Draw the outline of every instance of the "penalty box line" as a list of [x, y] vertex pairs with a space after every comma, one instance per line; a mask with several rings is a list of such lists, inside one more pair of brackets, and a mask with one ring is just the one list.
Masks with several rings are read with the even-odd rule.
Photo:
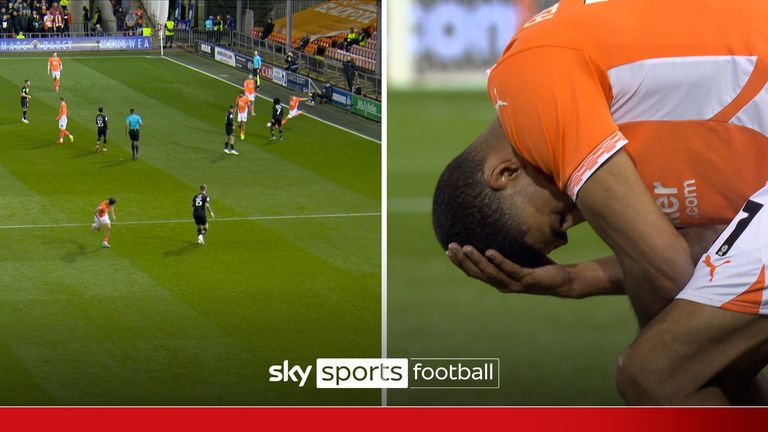
[[[372, 212], [368, 213], [350, 213], [328, 214], [290, 215], [260, 216], [244, 217], [235, 217], [210, 219], [210, 221], [247, 221], [305, 219], [336, 218], [381, 216], [381, 212]], [[0, 229], [14, 229], [47, 228], [80, 227], [90, 226], [92, 223], [71, 223], [67, 224], [41, 224], [19, 225], [0, 225]], [[190, 217], [186, 219], [175, 219], [138, 221], [112, 222], [113, 225], [146, 225], [157, 224], [180, 223], [195, 223]]]

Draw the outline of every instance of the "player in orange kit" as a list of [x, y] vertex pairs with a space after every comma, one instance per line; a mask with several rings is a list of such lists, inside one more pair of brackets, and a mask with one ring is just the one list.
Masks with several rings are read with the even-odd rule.
[[250, 113], [252, 116], [255, 115], [255, 101], [257, 88], [257, 84], [255, 79], [254, 79], [253, 75], [249, 75], [247, 79], [244, 82], [244, 92], [247, 97], [249, 101]]
[[107, 200], [101, 202], [94, 212], [94, 224], [90, 227], [94, 231], [100, 231], [102, 224], [105, 228], [105, 232], [102, 241], [102, 248], [110, 248], [109, 239], [111, 229], [110, 212], [113, 220], [116, 218], [114, 207], [117, 201], [113, 196]]
[[238, 108], [238, 118], [240, 134], [240, 140], [245, 140], [246, 124], [248, 117], [248, 110], [249, 100], [247, 96], [241, 91], [236, 99], [236, 104]]
[[282, 125], [285, 126], [289, 120], [299, 116], [305, 112], [299, 110], [299, 103], [302, 101], [307, 101], [311, 99], [307, 98], [302, 98], [298, 96], [291, 95], [289, 103], [289, 112], [286, 118], [283, 120]]
[[[755, 0], [741, 0], [725, 4], [711, 0], [691, 5], [658, 1], [589, 2], [565, 0], [535, 16], [516, 34], [495, 66], [489, 71], [488, 93], [498, 116], [487, 130], [446, 168], [437, 186], [433, 204], [433, 226], [451, 260], [469, 275], [509, 292], [529, 292], [561, 286], [584, 289], [573, 297], [626, 292], [644, 329], [619, 362], [617, 388], [628, 403], [718, 405], [735, 401], [728, 392], [738, 385], [758, 385], [768, 356], [768, 311], [764, 251], [768, 242], [768, 187], [764, 187], [768, 174], [768, 124], [764, 108], [768, 102], [768, 49], [760, 42], [768, 38], [768, 4]], [[553, 264], [545, 255], [567, 241], [566, 230], [585, 219], [614, 251], [616, 256], [566, 268]], [[692, 260], [690, 247], [674, 227], [729, 223], [707, 253]], [[626, 31], [631, 28], [654, 28], [652, 32]], [[535, 277], [544, 284], [530, 285]]]
[[60, 107], [58, 116], [56, 118], [59, 123], [59, 138], [58, 143], [61, 144], [63, 143], [64, 136], [68, 136], [71, 142], [75, 141], [74, 140], [74, 136], [66, 130], [68, 120], [67, 117], [67, 106], [63, 97], [60, 97]]
[[59, 92], [59, 85], [61, 72], [63, 69], [63, 65], [60, 57], [58, 57], [57, 52], [54, 51], [48, 61], [48, 74], [52, 76], [56, 92]]

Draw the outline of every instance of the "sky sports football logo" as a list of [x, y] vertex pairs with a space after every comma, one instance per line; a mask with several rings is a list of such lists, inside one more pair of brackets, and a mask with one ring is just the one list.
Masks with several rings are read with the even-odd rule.
[[313, 373], [315, 388], [336, 389], [387, 388], [436, 389], [498, 389], [500, 385], [500, 360], [496, 358], [409, 358], [382, 359], [360, 358], [319, 358], [314, 365], [305, 365], [293, 364], [287, 360], [269, 367], [269, 381], [276, 383], [289, 383], [303, 387], [311, 383]]

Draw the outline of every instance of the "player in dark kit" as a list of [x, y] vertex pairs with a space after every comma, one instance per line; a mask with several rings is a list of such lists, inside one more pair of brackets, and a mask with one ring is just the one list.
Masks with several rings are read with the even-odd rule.
[[97, 114], [96, 118], [97, 134], [96, 149], [95, 147], [96, 152], [100, 152], [100, 146], [102, 138], [103, 140], [103, 151], [107, 152], [107, 143], [108, 123], [107, 116], [103, 112], [103, 107], [99, 107], [98, 110], [99, 114]]
[[268, 122], [267, 126], [270, 130], [271, 136], [271, 140], [275, 140], [274, 130], [276, 127], [279, 131], [280, 141], [283, 141], [282, 121], [284, 113], [283, 107], [279, 98], [274, 98], [273, 103], [273, 112], [272, 119]]
[[210, 212], [211, 218], [215, 218], [214, 213], [210, 205], [210, 199], [207, 192], [207, 186], [204, 184], [200, 186], [200, 192], [195, 195], [192, 201], [193, 209], [193, 217], [197, 226], [198, 240], [198, 244], [205, 245], [204, 238], [208, 229], [206, 209]]
[[226, 135], [225, 142], [225, 146], [224, 153], [237, 155], [240, 153], [234, 149], [234, 126], [235, 120], [234, 105], [230, 105], [226, 117], [225, 129]]
[[29, 124], [27, 117], [27, 115], [29, 100], [31, 97], [29, 93], [30, 81], [25, 79], [24, 85], [21, 90], [21, 96], [22, 118], [22, 122]]

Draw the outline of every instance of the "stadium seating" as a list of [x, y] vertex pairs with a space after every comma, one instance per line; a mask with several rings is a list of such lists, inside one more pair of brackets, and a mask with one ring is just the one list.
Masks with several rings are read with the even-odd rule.
[[346, 61], [347, 56], [351, 56], [356, 66], [359, 68], [371, 71], [374, 71], [376, 67], [376, 63], [375, 59], [368, 59], [350, 52], [333, 48], [330, 48], [326, 50], [325, 58], [335, 60], [341, 62]]
[[376, 51], [373, 49], [367, 47], [363, 47], [356, 45], [351, 48], [350, 53], [357, 56], [367, 59], [372, 60], [376, 60]]
[[[377, 33], [374, 31], [370, 39], [368, 39], [365, 46], [355, 45], [351, 47], [349, 52], [342, 49], [343, 45], [346, 40], [346, 34], [338, 34], [331, 36], [320, 37], [311, 42], [303, 51], [305, 53], [309, 55], [317, 55], [319, 47], [324, 48], [324, 53], [321, 52], [325, 59], [342, 62], [350, 55], [358, 69], [369, 71], [375, 71], [377, 58], [376, 47], [377, 46], [376, 37]], [[286, 45], [286, 35], [275, 30], [267, 39], [268, 41], [279, 44]], [[259, 38], [262, 31], [262, 27], [254, 27], [251, 34], [252, 38]], [[290, 45], [297, 49], [300, 44], [301, 38], [295, 38]], [[340, 48], [332, 48], [333, 44]]]

